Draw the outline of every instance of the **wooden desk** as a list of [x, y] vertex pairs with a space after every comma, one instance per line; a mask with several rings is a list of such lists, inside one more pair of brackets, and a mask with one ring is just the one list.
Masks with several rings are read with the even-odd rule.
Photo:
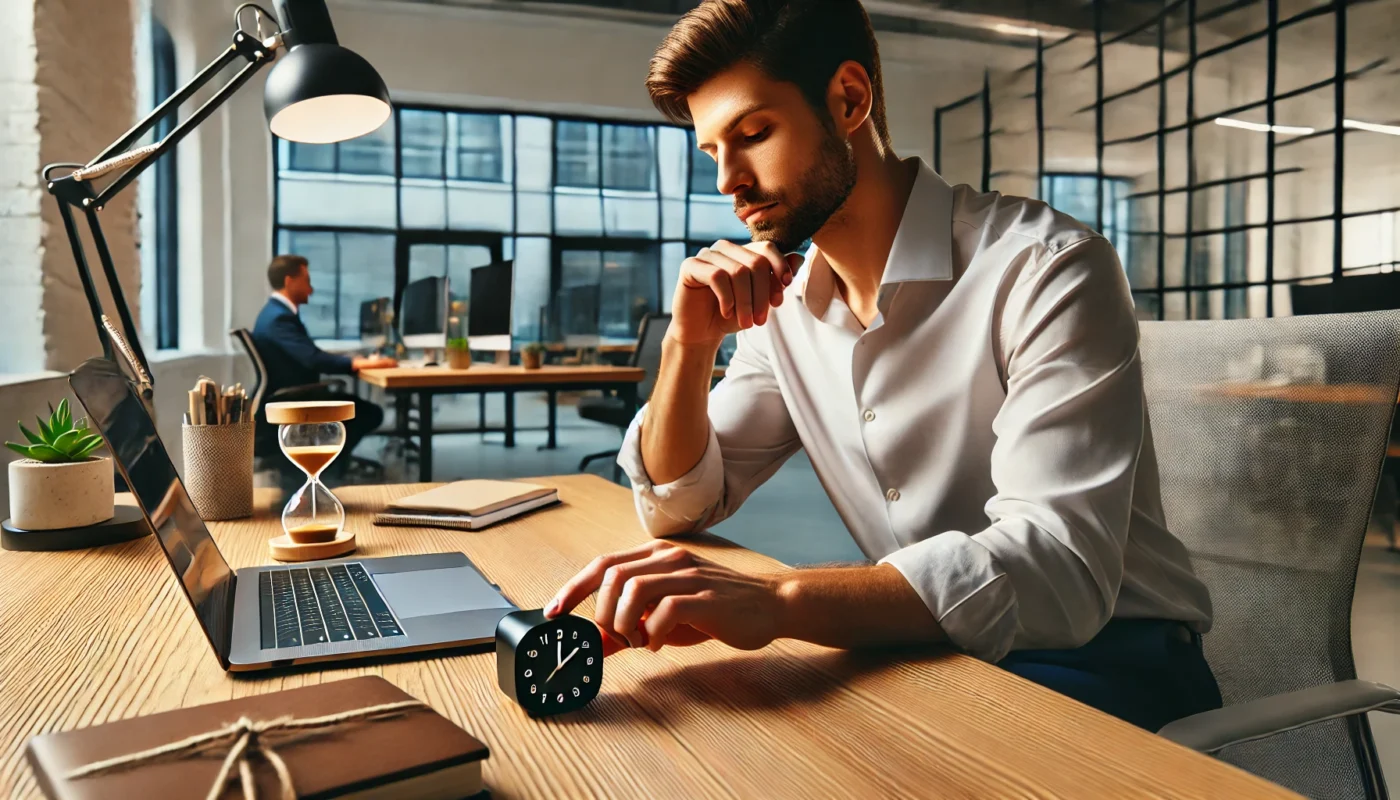
[[382, 388], [395, 398], [398, 433], [406, 438], [416, 433], [409, 428], [408, 411], [410, 398], [417, 396], [420, 480], [432, 481], [432, 438], [435, 432], [432, 413], [432, 396], [439, 394], [478, 393], [482, 398], [487, 393], [502, 392], [505, 399], [505, 426], [499, 429], [485, 427], [483, 399], [481, 407], [483, 418], [477, 428], [451, 430], [455, 433], [500, 430], [505, 433], [505, 447], [514, 447], [516, 431], [514, 397], [516, 391], [545, 391], [548, 399], [547, 450], [557, 445], [557, 391], [616, 390], [628, 407], [635, 410], [637, 403], [637, 385], [645, 375], [641, 368], [600, 365], [560, 366], [546, 365], [532, 371], [517, 365], [474, 364], [469, 370], [455, 370], [444, 367], [402, 368], [362, 370], [357, 375], [365, 382]]
[[555, 342], [544, 345], [546, 351], [552, 353], [574, 352], [580, 350], [595, 350], [600, 353], [609, 354], [629, 354], [635, 352], [636, 342], [618, 343], [604, 343], [589, 347], [580, 347], [567, 345], [563, 343]]
[[[26, 797], [39, 793], [22, 754], [28, 736], [364, 674], [380, 674], [488, 743], [485, 782], [496, 800], [545, 797], [1104, 797], [1285, 797], [1284, 790], [967, 657], [926, 649], [883, 654], [842, 652], [785, 640], [757, 652], [737, 652], [715, 643], [661, 652], [627, 651], [608, 658], [601, 696], [588, 707], [565, 717], [531, 721], [497, 687], [494, 652], [459, 653], [235, 678], [221, 670], [153, 538], [72, 553], [1, 552], [0, 625], [6, 634], [0, 664], [0, 795]], [[594, 555], [644, 541], [628, 492], [592, 475], [541, 479], [559, 487], [565, 505], [476, 533], [371, 527], [370, 514], [387, 500], [421, 489], [412, 485], [340, 489], [364, 557], [461, 549], [518, 604], [537, 608]], [[210, 524], [225, 556], [234, 568], [268, 562], [266, 540], [279, 526], [264, 497], [254, 520]], [[784, 570], [777, 562], [714, 538], [688, 539], [687, 545], [724, 564], [749, 570]], [[591, 600], [578, 613], [592, 615]]]
[[1361, 405], [1389, 403], [1393, 400], [1400, 404], [1400, 397], [1392, 397], [1390, 388], [1372, 384], [1353, 383], [1339, 384], [1275, 384], [1263, 382], [1215, 383], [1199, 387], [1203, 393], [1220, 397], [1271, 400], [1296, 403]]

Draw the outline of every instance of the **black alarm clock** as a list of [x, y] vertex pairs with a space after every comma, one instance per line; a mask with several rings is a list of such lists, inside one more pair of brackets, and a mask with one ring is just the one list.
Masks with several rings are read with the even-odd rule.
[[498, 678], [501, 689], [532, 716], [542, 716], [568, 712], [581, 708], [597, 696], [602, 680], [603, 651], [601, 633], [593, 622], [571, 614], [547, 620], [542, 609], [517, 611], [504, 616], [498, 624], [496, 635]]

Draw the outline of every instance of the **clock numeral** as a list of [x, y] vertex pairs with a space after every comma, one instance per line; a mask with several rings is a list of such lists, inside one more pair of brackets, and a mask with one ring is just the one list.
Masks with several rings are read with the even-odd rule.
[[574, 631], [573, 630], [571, 639], [577, 640], [579, 635], [578, 631]]
[[530, 669], [526, 669], [523, 674], [524, 677], [528, 678], [533, 676], [532, 670]]
[[588, 683], [592, 681], [590, 681], [590, 676], [585, 675], [582, 679], [584, 683]]
[[541, 643], [547, 645], [548, 641], [547, 633], [541, 635], [540, 638]]
[[543, 693], [540, 695], [541, 699], [541, 703], [543, 704], [547, 702], [547, 693]]
[[529, 658], [536, 658], [538, 655], [538, 650], [530, 650], [527, 654]]
[[594, 661], [593, 657], [588, 657], [586, 661], [587, 665], [591, 665], [595, 662]]
[[536, 694], [537, 692], [537, 685], [535, 684], [531, 684], [530, 691], [531, 694]]
[[564, 634], [563, 629], [557, 629], [556, 632], [557, 636], [557, 640], [562, 641]]
[[586, 640], [581, 643], [581, 648], [584, 649], [589, 649], [590, 645], [589, 641]]
[[562, 693], [557, 696], [557, 702], [563, 703], [562, 702], [564, 701], [564, 697]]
[[577, 687], [573, 687], [572, 692], [573, 696], [575, 697], [579, 697], [580, 695], [580, 689]]

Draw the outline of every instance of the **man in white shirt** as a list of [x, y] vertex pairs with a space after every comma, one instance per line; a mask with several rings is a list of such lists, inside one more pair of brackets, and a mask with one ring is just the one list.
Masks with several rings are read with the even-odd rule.
[[[950, 186], [918, 159], [900, 160], [889, 145], [876, 43], [859, 0], [708, 0], [680, 20], [655, 54], [647, 84], [656, 105], [672, 119], [693, 121], [699, 148], [718, 162], [718, 183], [754, 236], [748, 246], [719, 241], [682, 265], [656, 386], [627, 434], [619, 460], [630, 476], [643, 525], [656, 538], [699, 530], [727, 517], [796, 450], [804, 448], [836, 509], [872, 565], [741, 575], [664, 541], [600, 557], [559, 591], [546, 613], [562, 614], [597, 590], [596, 621], [610, 638], [653, 649], [714, 639], [749, 650], [786, 636], [839, 648], [941, 641], [1149, 729], [1221, 702], [1198, 641], [1212, 620], [1208, 593], [1192, 572], [1187, 552], [1164, 526], [1154, 449], [1145, 410], [1135, 319], [1125, 276], [1109, 242], [1040, 202]], [[710, 372], [720, 340], [737, 331], [739, 345], [723, 382], [710, 393]], [[811, 238], [806, 258], [788, 251]]]

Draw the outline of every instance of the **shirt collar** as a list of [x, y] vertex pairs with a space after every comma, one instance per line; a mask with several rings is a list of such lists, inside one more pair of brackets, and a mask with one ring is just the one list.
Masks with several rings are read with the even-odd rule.
[[271, 298], [280, 302], [292, 311], [294, 314], [298, 314], [298, 306], [280, 292], [275, 291], [271, 294]]
[[[917, 161], [916, 176], [881, 278], [881, 298], [888, 296], [887, 288], [904, 282], [919, 281], [952, 280], [954, 276], [952, 252], [953, 189], [929, 165], [916, 157], [903, 162]], [[815, 317], [824, 319], [835, 290], [834, 274], [815, 244], [807, 251], [803, 273], [796, 285], [798, 297]]]

